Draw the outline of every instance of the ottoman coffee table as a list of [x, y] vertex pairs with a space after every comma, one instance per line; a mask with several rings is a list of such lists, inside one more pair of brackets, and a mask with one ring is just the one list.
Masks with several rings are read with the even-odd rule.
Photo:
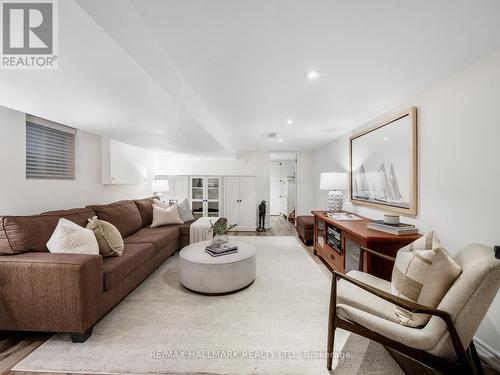
[[238, 246], [238, 252], [231, 254], [214, 257], [205, 252], [205, 247], [211, 243], [210, 241], [203, 241], [194, 243], [187, 246], [182, 249], [179, 255], [180, 259], [180, 282], [188, 289], [198, 293], [210, 295], [219, 295], [237, 292], [251, 285], [255, 279], [256, 273], [256, 250], [252, 245], [236, 240], [232, 240], [228, 242]]

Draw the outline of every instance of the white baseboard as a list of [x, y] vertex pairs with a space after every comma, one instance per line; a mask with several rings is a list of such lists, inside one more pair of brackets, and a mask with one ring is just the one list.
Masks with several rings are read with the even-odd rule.
[[481, 340], [474, 336], [474, 342], [478, 353], [481, 358], [496, 370], [500, 372], [500, 353], [499, 353]]

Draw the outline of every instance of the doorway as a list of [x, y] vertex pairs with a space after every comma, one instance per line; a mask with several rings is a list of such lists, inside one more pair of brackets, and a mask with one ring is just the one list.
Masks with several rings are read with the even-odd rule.
[[293, 222], [295, 220], [296, 198], [296, 153], [271, 153], [270, 174], [270, 216], [280, 216]]

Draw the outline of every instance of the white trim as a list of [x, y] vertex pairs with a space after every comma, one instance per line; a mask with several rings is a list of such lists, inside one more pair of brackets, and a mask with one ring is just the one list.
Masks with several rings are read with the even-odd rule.
[[478, 353], [481, 358], [496, 370], [500, 372], [500, 353], [499, 353], [481, 340], [476, 337], [473, 338]]
[[28, 122], [39, 125], [43, 126], [57, 130], [71, 134], [76, 135], [77, 131], [75, 128], [70, 127], [51, 121], [41, 118], [28, 114], [26, 114], [26, 122]]

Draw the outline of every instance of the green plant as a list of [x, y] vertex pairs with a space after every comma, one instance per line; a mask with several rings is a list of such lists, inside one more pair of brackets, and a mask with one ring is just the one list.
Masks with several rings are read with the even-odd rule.
[[226, 219], [220, 219], [214, 224], [211, 220], [209, 221], [211, 225], [208, 231], [208, 233], [212, 233], [215, 235], [225, 235], [226, 233], [238, 225], [234, 224], [228, 225]]

